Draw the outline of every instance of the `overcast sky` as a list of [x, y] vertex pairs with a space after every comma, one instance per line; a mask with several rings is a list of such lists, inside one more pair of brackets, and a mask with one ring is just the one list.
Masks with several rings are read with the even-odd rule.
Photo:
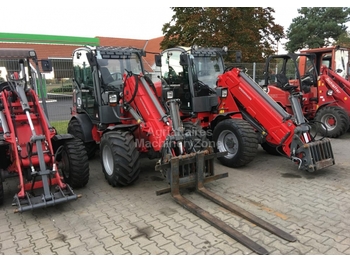
[[[154, 1], [144, 1], [136, 0], [132, 1], [108, 0], [59, 0], [55, 1], [39, 0], [21, 0], [9, 1], [1, 0], [0, 6], [1, 16], [0, 33], [9, 33], [44, 34], [52, 35], [92, 37], [99, 36], [124, 38], [141, 39], [150, 39], [162, 36], [162, 27], [164, 23], [170, 22], [173, 13], [168, 4], [162, 3], [160, 5]], [[301, 6], [288, 4], [289, 8], [285, 6], [285, 2], [277, 8], [273, 3], [263, 2], [275, 9], [275, 22], [283, 26], [286, 30], [293, 20], [298, 14], [297, 10]], [[259, 6], [258, 1], [252, 1], [246, 0], [244, 3], [248, 6]], [[186, 6], [189, 1], [177, 0], [175, 6]], [[213, 1], [201, 0], [202, 6], [212, 6]], [[214, 2], [220, 6], [220, 0]], [[309, 0], [308, 5], [313, 4]]]
[[[169, 6], [164, 4], [158, 5], [153, 1], [142, 1], [132, 1], [133, 5], [127, 6], [128, 1], [112, 0], [100, 0], [96, 1], [90, 0], [60, 0], [56, 1], [34, 0], [24, 0], [6, 1], [2, 0], [0, 4], [1, 14], [1, 19], [0, 32], [5, 33], [17, 33], [40, 34], [59, 35], [92, 37], [99, 36], [142, 39], [150, 39], [162, 36], [162, 27], [164, 23], [170, 22], [173, 13]], [[297, 6], [293, 8], [279, 7], [275, 7], [276, 12], [275, 14], [276, 22], [284, 26], [288, 27], [294, 17], [298, 15]], [[182, 3], [186, 1], [176, 1], [177, 6]]]

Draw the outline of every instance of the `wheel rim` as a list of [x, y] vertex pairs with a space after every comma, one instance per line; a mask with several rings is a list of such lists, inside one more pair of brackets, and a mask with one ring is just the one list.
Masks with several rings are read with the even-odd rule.
[[102, 159], [104, 168], [107, 174], [110, 176], [113, 174], [114, 166], [113, 156], [111, 148], [107, 146], [104, 146], [102, 150]]
[[228, 153], [227, 158], [231, 158], [235, 155], [237, 154], [239, 145], [238, 140], [236, 136], [233, 132], [226, 130], [222, 132], [221, 132], [217, 140], [217, 148], [219, 152], [223, 152], [227, 151]]
[[327, 130], [327, 131], [331, 131], [335, 129], [337, 124], [336, 117], [335, 119], [334, 115], [330, 114], [325, 114], [323, 117], [322, 115], [321, 122], [326, 126]]

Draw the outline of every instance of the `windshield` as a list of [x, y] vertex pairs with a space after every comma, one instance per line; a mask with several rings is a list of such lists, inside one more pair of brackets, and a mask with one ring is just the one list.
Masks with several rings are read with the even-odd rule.
[[97, 60], [101, 74], [103, 82], [107, 85], [111, 85], [120, 84], [122, 80], [123, 74], [130, 70], [134, 74], [138, 74], [143, 73], [142, 63], [141, 65], [140, 57], [134, 53], [126, 56], [119, 56], [115, 59], [108, 59], [98, 58]]
[[335, 53], [335, 69], [333, 69], [335, 72], [343, 78], [346, 78], [347, 74], [347, 69], [349, 53], [347, 50], [340, 49], [342, 50], [337, 50]]
[[169, 84], [178, 84], [183, 83], [184, 79], [183, 78], [183, 68], [180, 64], [180, 57], [181, 51], [171, 51], [173, 52], [168, 52], [163, 54], [162, 57], [162, 65], [165, 65], [162, 71], [162, 78]]
[[223, 73], [224, 69], [222, 58], [219, 56], [213, 56], [209, 57], [194, 57], [194, 62], [197, 73], [198, 79], [204, 83], [205, 84], [212, 88], [215, 88], [216, 86], [217, 77], [221, 74]]

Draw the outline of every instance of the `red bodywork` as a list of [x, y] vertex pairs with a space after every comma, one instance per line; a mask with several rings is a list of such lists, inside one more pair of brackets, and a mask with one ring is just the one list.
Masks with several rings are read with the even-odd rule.
[[[142, 118], [139, 124], [139, 128], [135, 131], [136, 133], [135, 137], [141, 142], [139, 145], [140, 152], [148, 152], [150, 144], [154, 150], [159, 153], [166, 139], [172, 132], [172, 125], [170, 119], [166, 122], [162, 121], [162, 116], [157, 109], [156, 103], [158, 103], [158, 108], [161, 108], [165, 116], [167, 114], [154, 93], [149, 94], [141, 81], [142, 75], [133, 75], [131, 78], [126, 75], [124, 77], [125, 84], [124, 85], [124, 101], [130, 101], [136, 89], [137, 94], [130, 104], [132, 108], [136, 109]], [[121, 111], [127, 117], [132, 117], [128, 111]], [[151, 99], [150, 95], [154, 96], [155, 100]], [[130, 120], [124, 123], [130, 124]], [[135, 123], [135, 119], [131, 121]]]
[[[6, 118], [7, 124], [9, 129], [9, 133], [4, 133], [4, 139], [9, 145], [9, 153], [11, 164], [7, 169], [8, 172], [18, 174], [20, 180], [18, 198], [25, 198], [25, 191], [33, 189], [42, 188], [43, 184], [41, 180], [39, 180], [33, 183], [34, 181], [26, 182], [24, 177], [23, 170], [32, 166], [37, 167], [39, 166], [39, 159], [35, 152], [37, 152], [36, 143], [30, 143], [32, 135], [32, 132], [27, 117], [22, 108], [20, 101], [11, 91], [3, 90], [0, 94], [0, 99], [4, 108], [2, 111]], [[42, 143], [42, 149], [44, 153], [44, 161], [47, 167], [55, 171], [54, 177], [50, 179], [50, 186], [59, 185], [60, 188], [66, 188], [66, 185], [62, 181], [58, 171], [54, 160], [53, 149], [51, 138], [55, 136], [56, 132], [53, 128], [49, 128], [43, 111], [39, 103], [39, 101], [34, 91], [31, 88], [27, 93], [28, 101], [30, 109], [30, 116], [32, 120], [34, 129], [37, 134], [43, 134], [46, 139]], [[32, 154], [28, 154], [28, 148], [31, 148]], [[15, 96], [17, 98], [13, 101]]]
[[[343, 108], [348, 114], [350, 117], [350, 82], [346, 80], [325, 66], [321, 66], [321, 73], [318, 78], [317, 86], [312, 86], [310, 92], [306, 93], [303, 93], [302, 106], [303, 112], [306, 118], [310, 120], [314, 119], [319, 108], [326, 106], [334, 106]], [[289, 93], [273, 85], [268, 85], [268, 94], [289, 113], [292, 114], [291, 105], [288, 99]], [[290, 83], [294, 85], [298, 85], [296, 81], [290, 79]], [[327, 95], [328, 89], [333, 91], [332, 95]]]
[[[121, 124], [129, 125], [133, 125], [137, 124], [138, 126], [134, 132], [136, 142], [139, 152], [148, 152], [151, 148], [159, 153], [166, 139], [172, 132], [172, 123], [170, 118], [167, 118], [167, 121], [161, 121], [164, 115], [166, 115], [165, 110], [159, 101], [156, 94], [152, 91], [151, 93], [147, 92], [146, 87], [142, 84], [146, 82], [141, 81], [142, 75], [135, 75], [129, 76], [124, 73], [124, 96], [119, 103], [122, 104], [126, 101], [130, 101], [129, 106], [137, 112], [140, 117], [137, 121], [129, 111], [122, 108], [121, 113], [123, 119], [121, 119]], [[100, 131], [95, 124], [92, 131], [93, 138], [96, 142], [100, 142], [102, 135], [105, 130]], [[164, 114], [163, 116], [158, 112], [157, 106]], [[136, 95], [132, 100], [132, 97], [136, 91]], [[111, 128], [117, 124], [111, 124]], [[150, 96], [154, 96], [153, 101]], [[150, 89], [149, 85], [147, 89]]]
[[[258, 122], [267, 131], [266, 136], [266, 141], [275, 145], [280, 145], [282, 142], [282, 147], [287, 156], [290, 156], [290, 145], [292, 141], [295, 127], [296, 127], [293, 121], [289, 119], [284, 119], [285, 116], [281, 115], [272, 105], [277, 103], [267, 95], [258, 91], [249, 83], [239, 75], [241, 69], [233, 68], [233, 69], [219, 76], [217, 85], [221, 87], [227, 87], [229, 91], [227, 97], [224, 101], [225, 106], [225, 112], [239, 111], [237, 104], [237, 101], [247, 113]], [[243, 116], [235, 114], [231, 117], [241, 117]], [[260, 89], [262, 91], [260, 87], [257, 85]]]

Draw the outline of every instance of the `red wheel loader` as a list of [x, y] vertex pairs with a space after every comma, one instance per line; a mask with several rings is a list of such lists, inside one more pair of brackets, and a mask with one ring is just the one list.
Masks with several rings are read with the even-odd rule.
[[226, 177], [227, 173], [214, 175], [214, 161], [217, 156], [225, 153], [214, 153], [200, 125], [189, 122], [181, 122], [179, 107], [180, 101], [176, 99], [167, 99], [165, 106], [161, 103], [156, 94], [156, 90], [151, 80], [145, 75], [142, 62], [143, 50], [131, 47], [113, 47], [99, 46], [97, 47], [79, 47], [73, 53], [74, 79], [74, 90], [72, 116], [68, 128], [68, 132], [77, 136], [84, 142], [85, 146], [92, 154], [99, 148], [101, 165], [105, 178], [111, 186], [116, 187], [127, 186], [135, 182], [140, 174], [140, 157], [145, 156], [151, 159], [158, 159], [155, 169], [162, 173], [170, 187], [155, 192], [159, 195], [170, 192], [176, 202], [191, 212], [259, 254], [267, 254], [267, 250], [184, 197], [181, 193], [182, 189], [187, 188], [195, 189], [200, 194], [231, 211], [237, 213], [255, 224], [288, 241], [296, 241], [294, 237], [270, 224], [247, 212], [205, 188], [204, 184], [213, 180]]
[[223, 70], [224, 66], [221, 48], [200, 48], [196, 46], [190, 48], [186, 47], [176, 47], [165, 50], [155, 58], [157, 66], [161, 67], [162, 92], [164, 101], [171, 97], [179, 98], [181, 102], [180, 108], [183, 121], [199, 122], [214, 143], [214, 148], [219, 152], [228, 152], [227, 155], [219, 157], [220, 162], [226, 166], [233, 167], [238, 167], [246, 165], [254, 159], [259, 143], [269, 153], [283, 155], [297, 163], [299, 169], [311, 172], [334, 165], [334, 157], [329, 139], [316, 140], [311, 136], [310, 127], [303, 116], [300, 104], [300, 94], [292, 84], [283, 86], [284, 91], [287, 91], [293, 114], [286, 112], [251, 79], [243, 70], [236, 68], [228, 68]]
[[[3, 64], [7, 65], [12, 64], [12, 71], [15, 64], [19, 69], [11, 73], [11, 68], [7, 70], [8, 74], [0, 86], [0, 203], [4, 203], [4, 195], [5, 189], [3, 183], [5, 179], [17, 178], [19, 191], [14, 197], [13, 204], [16, 208], [15, 212], [22, 212], [52, 206], [74, 200], [80, 197], [73, 192], [72, 187], [83, 187], [89, 180], [89, 166], [87, 160], [87, 156], [84, 146], [80, 140], [68, 134], [64, 135], [57, 134], [55, 129], [51, 126], [43, 110], [38, 97], [34, 90], [37, 76], [40, 90], [42, 82], [36, 52], [31, 49], [0, 49], [0, 58]], [[42, 60], [42, 67], [49, 62]]]
[[[321, 66], [324, 66], [334, 72], [340, 77], [349, 81], [350, 71], [349, 67], [350, 61], [350, 55], [349, 48], [344, 47], [338, 46], [333, 46], [318, 48], [309, 49], [305, 49], [300, 51], [301, 54], [315, 54], [315, 63], [318, 73], [322, 72], [321, 71]], [[301, 74], [303, 75], [304, 68], [300, 68]], [[303, 58], [301, 58], [301, 63], [304, 63]]]
[[296, 91], [300, 92], [300, 99], [302, 107], [302, 112], [307, 120], [314, 123], [320, 135], [333, 138], [339, 137], [346, 133], [349, 127], [350, 105], [350, 82], [340, 76], [333, 71], [322, 65], [318, 68], [314, 62], [317, 61], [315, 54], [301, 53], [303, 54], [294, 54], [274, 55], [269, 57], [266, 62], [265, 70], [265, 81], [263, 85], [263, 89], [281, 106], [288, 112], [292, 113], [291, 108], [291, 104], [288, 98], [289, 93], [284, 91], [280, 87], [284, 84], [280, 82], [282, 76], [289, 84], [296, 86]]

